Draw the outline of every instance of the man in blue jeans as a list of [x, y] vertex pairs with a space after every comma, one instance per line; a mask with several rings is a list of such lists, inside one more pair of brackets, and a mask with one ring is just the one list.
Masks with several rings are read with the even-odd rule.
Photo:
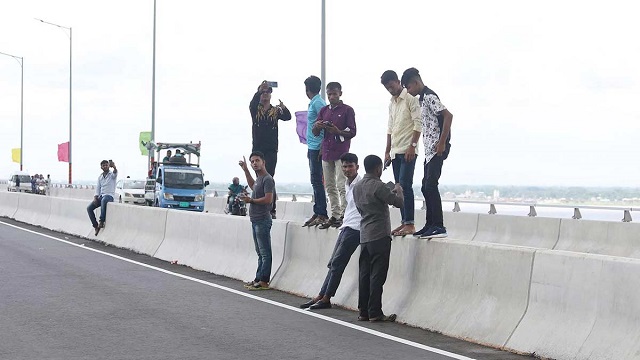
[[390, 233], [394, 236], [403, 236], [415, 234], [415, 207], [413, 185], [414, 172], [418, 150], [418, 143], [422, 129], [421, 109], [417, 98], [408, 93], [401, 84], [395, 71], [387, 70], [381, 75], [381, 83], [392, 96], [389, 106], [389, 115], [385, 156], [385, 164], [391, 162], [396, 183], [401, 185], [404, 195], [404, 205], [400, 208], [401, 214], [401, 224]]
[[311, 182], [313, 190], [314, 196], [313, 216], [304, 223], [303, 227], [310, 226], [317, 226], [324, 223], [328, 220], [326, 195], [323, 180], [323, 171], [321, 153], [321, 148], [324, 137], [325, 131], [321, 130], [317, 136], [313, 132], [313, 128], [317, 120], [319, 112], [326, 104], [324, 100], [319, 94], [321, 87], [321, 80], [315, 76], [310, 76], [304, 81], [307, 97], [311, 100], [308, 109], [307, 138], [308, 151], [307, 155], [309, 162]]
[[[86, 208], [90, 219], [95, 230], [95, 235], [97, 236], [101, 228], [104, 228], [106, 220], [107, 206], [107, 202], [114, 202], [116, 184], [118, 172], [114, 162], [111, 160], [103, 160], [100, 164], [103, 173], [99, 176], [93, 202]], [[100, 207], [101, 208], [100, 219], [99, 217], [100, 223], [97, 222], [94, 211], [94, 210]], [[113, 172], [108, 170], [113, 167]]]
[[248, 168], [244, 157], [239, 163], [244, 172], [248, 185], [252, 190], [251, 196], [240, 195], [239, 198], [249, 205], [249, 214], [251, 223], [255, 249], [258, 256], [258, 266], [254, 280], [244, 285], [250, 290], [268, 290], [270, 280], [272, 264], [271, 235], [272, 219], [271, 212], [275, 183], [272, 176], [266, 171], [264, 154], [258, 151], [251, 152], [250, 159], [249, 158], [252, 167], [256, 174], [255, 181]]

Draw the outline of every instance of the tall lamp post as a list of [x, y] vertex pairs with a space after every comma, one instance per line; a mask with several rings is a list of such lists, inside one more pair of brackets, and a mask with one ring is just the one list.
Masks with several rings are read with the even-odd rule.
[[72, 182], [72, 28], [63, 26], [45, 21], [40, 19], [35, 19], [45, 24], [51, 25], [59, 28], [65, 30], [69, 30], [68, 36], [70, 41], [69, 50], [69, 134], [68, 157], [68, 162], [69, 166], [68, 173], [68, 182], [71, 186]]
[[0, 52], [0, 54], [8, 56], [14, 58], [20, 64], [21, 68], [21, 111], [20, 120], [21, 118], [20, 127], [20, 170], [23, 171], [23, 93], [24, 65], [24, 61], [23, 57], [20, 57], [5, 53]]
[[326, 36], [326, 28], [325, 24], [326, 16], [326, 5], [325, 0], [322, 0], [321, 19], [321, 84], [322, 82], [321, 91], [321, 95], [323, 99], [326, 99], [326, 89], [325, 91], [326, 85], [325, 81], [326, 79], [326, 63], [325, 59], [326, 55], [325, 45], [326, 41], [325, 42]]
[[[152, 58], [153, 56], [152, 67], [152, 88], [151, 111], [151, 143], [155, 143], [155, 84], [156, 62], [156, 0], [154, 0], [153, 21], [153, 51]], [[149, 168], [151, 168], [153, 164], [152, 163], [154, 159], [154, 155], [153, 153], [154, 149], [149, 149]]]

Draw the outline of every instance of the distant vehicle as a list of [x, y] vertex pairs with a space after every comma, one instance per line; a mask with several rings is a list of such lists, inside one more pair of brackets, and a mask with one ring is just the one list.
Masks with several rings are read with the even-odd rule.
[[141, 204], [145, 204], [145, 186], [146, 180], [140, 180], [125, 179], [119, 180], [116, 184], [116, 199], [113, 199], [120, 203]]
[[[185, 157], [179, 161], [159, 162], [152, 174], [152, 178], [146, 181], [144, 200], [151, 200], [153, 206], [167, 208], [202, 212], [205, 208], [205, 200], [206, 194], [205, 187], [209, 185], [209, 181], [204, 181], [204, 175], [199, 166], [200, 148], [200, 143], [159, 143], [148, 145], [155, 150], [159, 159], [162, 151], [173, 149], [180, 149]], [[191, 164], [191, 155], [197, 156], [197, 164]]]
[[[32, 193], [31, 180], [31, 176], [27, 172], [21, 171], [13, 172], [9, 178], [7, 191], [16, 192], [25, 192]], [[19, 189], [16, 185], [18, 178], [20, 184]]]

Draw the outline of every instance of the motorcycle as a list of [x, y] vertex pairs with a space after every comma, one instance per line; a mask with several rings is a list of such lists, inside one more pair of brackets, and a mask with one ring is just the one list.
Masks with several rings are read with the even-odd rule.
[[[245, 202], [240, 199], [240, 196], [249, 196], [246, 190], [248, 186], [245, 186], [243, 190], [240, 194], [236, 195], [230, 195], [227, 202], [228, 206], [225, 210], [226, 213], [237, 216], [247, 216], [247, 207]], [[230, 212], [229, 210], [230, 207]]]

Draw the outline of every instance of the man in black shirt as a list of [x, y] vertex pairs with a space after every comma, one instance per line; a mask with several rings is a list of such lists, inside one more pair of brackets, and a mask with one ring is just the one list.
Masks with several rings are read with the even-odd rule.
[[[252, 152], [260, 152], [264, 154], [266, 170], [274, 178], [277, 162], [278, 142], [278, 120], [288, 121], [292, 118], [291, 113], [287, 107], [280, 101], [278, 106], [272, 106], [270, 102], [273, 89], [267, 85], [267, 81], [263, 81], [254, 95], [250, 103], [250, 111], [252, 118]], [[274, 191], [273, 202], [273, 206], [271, 212], [272, 217], [275, 218], [276, 208], [276, 196]]]

